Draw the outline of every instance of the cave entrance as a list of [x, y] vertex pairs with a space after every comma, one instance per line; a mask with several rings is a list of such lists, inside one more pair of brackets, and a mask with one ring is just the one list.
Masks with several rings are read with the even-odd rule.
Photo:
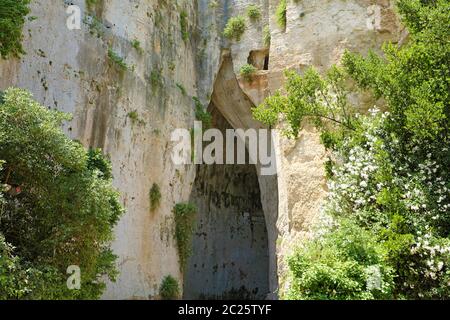
[[269, 51], [268, 49], [265, 49], [261, 50], [254, 50], [250, 51], [247, 61], [249, 65], [250, 64], [253, 65], [256, 69], [261, 70], [268, 70], [269, 68], [269, 64], [270, 60], [269, 55]]
[[[243, 299], [250, 300], [267, 298], [270, 291], [269, 278], [269, 244], [267, 228], [261, 198], [261, 194], [256, 165], [199, 165], [190, 201], [196, 205], [198, 209], [195, 232], [193, 239], [193, 252], [186, 269], [184, 283], [184, 299]], [[223, 131], [233, 128], [213, 105], [210, 109], [213, 116], [213, 126]]]

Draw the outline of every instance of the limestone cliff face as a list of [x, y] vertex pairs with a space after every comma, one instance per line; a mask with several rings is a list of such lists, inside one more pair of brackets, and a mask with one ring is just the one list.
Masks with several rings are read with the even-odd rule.
[[[113, 247], [118, 259], [120, 275], [117, 282], [108, 286], [105, 298], [134, 298], [145, 299], [155, 297], [162, 278], [169, 274], [181, 279], [176, 248], [171, 232], [173, 227], [172, 206], [189, 198], [196, 168], [189, 166], [175, 168], [170, 157], [171, 151], [170, 134], [174, 128], [190, 128], [194, 118], [192, 96], [196, 96], [196, 53], [194, 41], [183, 41], [180, 29], [180, 10], [173, 1], [100, 1], [94, 12], [88, 12], [83, 1], [32, 1], [32, 15], [38, 19], [28, 22], [24, 30], [25, 37], [24, 46], [27, 54], [21, 59], [0, 62], [0, 89], [17, 86], [29, 89], [38, 101], [49, 107], [72, 113], [74, 118], [65, 128], [70, 136], [81, 141], [86, 147], [101, 147], [110, 157], [113, 165], [114, 183], [121, 193], [126, 212], [116, 229], [116, 240]], [[69, 30], [66, 26], [66, 9], [68, 4], [79, 5], [83, 10], [82, 30]], [[154, 211], [150, 210], [149, 191], [154, 182], [162, 189], [161, 207]], [[196, 8], [193, 3], [187, 1], [183, 8], [188, 13], [189, 33], [196, 29]], [[128, 64], [128, 70], [123, 70], [107, 56], [109, 48]], [[139, 40], [143, 53], [132, 47], [132, 40]], [[185, 87], [187, 94], [183, 94], [177, 87], [177, 83]], [[88, 14], [96, 16], [95, 20], [88, 19]]]
[[[296, 242], [306, 236], [326, 194], [323, 166], [326, 155], [314, 130], [304, 130], [296, 142], [280, 137], [274, 141], [278, 157], [278, 176], [261, 176], [257, 168], [242, 168], [233, 173], [253, 176], [252, 180], [229, 189], [223, 179], [211, 178], [209, 169], [174, 165], [170, 156], [175, 144], [169, 140], [174, 128], [192, 128], [195, 115], [192, 97], [196, 97], [234, 128], [259, 128], [263, 126], [252, 119], [250, 108], [282, 86], [284, 69], [291, 68], [301, 71], [311, 65], [323, 70], [338, 62], [345, 49], [364, 52], [379, 48], [384, 41], [398, 39], [401, 29], [395, 18], [391, 0], [346, 0], [288, 1], [286, 31], [276, 24], [275, 13], [279, 0], [199, 0], [193, 1], [123, 0], [104, 0], [89, 11], [84, 0], [64, 1], [33, 0], [31, 13], [38, 18], [26, 23], [24, 45], [27, 54], [20, 59], [0, 60], [0, 91], [13, 85], [29, 89], [40, 102], [48, 107], [72, 113], [74, 119], [65, 126], [66, 133], [89, 147], [100, 147], [111, 157], [115, 182], [127, 211], [117, 227], [113, 248], [117, 255], [120, 274], [117, 282], [109, 284], [104, 298], [147, 299], [157, 298], [159, 285], [163, 277], [170, 274], [182, 281], [176, 245], [172, 235], [174, 226], [172, 208], [177, 202], [199, 201], [200, 212], [209, 225], [198, 226], [197, 233], [207, 230], [216, 233], [215, 223], [245, 224], [245, 213], [254, 212], [254, 220], [260, 223], [259, 217], [264, 217], [265, 228], [258, 225], [258, 235], [267, 238], [267, 245], [256, 243], [267, 255], [255, 253], [255, 257], [267, 260], [267, 284], [260, 286], [270, 299], [276, 297], [286, 271], [282, 260]], [[234, 214], [238, 220], [215, 219], [210, 205], [199, 195], [219, 191], [227, 195], [245, 192], [247, 185], [257, 189], [251, 193], [254, 205], [244, 204], [220, 209], [223, 214]], [[261, 10], [261, 19], [247, 22], [247, 29], [240, 42], [228, 42], [221, 34], [230, 16], [245, 15], [249, 4], [258, 4]], [[81, 7], [83, 21], [81, 30], [69, 30], [66, 26], [66, 7], [73, 4]], [[225, 257], [233, 251], [233, 242], [226, 239], [235, 235], [232, 229], [229, 234], [222, 229], [224, 235], [209, 247], [212, 253], [220, 247]], [[162, 196], [160, 208], [150, 210], [149, 191], [154, 182], [160, 186]], [[240, 66], [252, 62], [259, 70], [251, 83], [239, 77]], [[207, 294], [214, 296], [239, 288], [222, 286], [216, 282]], [[186, 13], [188, 39], [184, 39], [180, 27], [181, 11]], [[269, 25], [272, 40], [270, 48], [265, 47], [262, 30]], [[230, 263], [242, 262], [241, 277], [253, 266], [236, 256]], [[128, 67], [125, 71], [111, 57], [111, 52], [122, 58]], [[244, 226], [242, 239], [249, 239], [252, 229]], [[237, 180], [223, 168], [217, 172], [229, 179]], [[247, 282], [252, 283], [264, 275], [256, 272]], [[212, 268], [218, 263], [208, 258], [206, 265]], [[202, 258], [194, 253], [192, 267]], [[203, 245], [198, 238], [193, 247]], [[197, 187], [203, 184], [209, 187], [203, 190]], [[236, 279], [232, 273], [227, 279]], [[185, 282], [194, 282], [194, 276]], [[202, 285], [197, 283], [191, 291]]]

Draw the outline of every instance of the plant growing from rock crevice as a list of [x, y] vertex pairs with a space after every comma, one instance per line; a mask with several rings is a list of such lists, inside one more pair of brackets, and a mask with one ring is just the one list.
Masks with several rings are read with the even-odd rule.
[[108, 57], [119, 69], [123, 71], [128, 70], [128, 66], [124, 60], [125, 59], [121, 57], [111, 48], [109, 48], [108, 51]]
[[188, 19], [187, 21], [188, 15], [187, 13], [184, 9], [180, 14], [180, 27], [183, 41], [186, 42], [189, 40], [188, 23]]
[[164, 300], [175, 300], [179, 298], [180, 294], [180, 290], [178, 282], [173, 276], [169, 275], [163, 279], [159, 289], [159, 293], [160, 297]]
[[206, 110], [201, 102], [198, 98], [199, 97], [193, 97], [194, 102], [195, 106], [195, 110], [196, 120], [201, 121], [203, 126], [203, 129], [207, 129], [211, 127], [212, 123], [212, 115]]
[[255, 74], [257, 70], [253, 65], [249, 64], [246, 64], [242, 66], [240, 70], [240, 75], [247, 81], [251, 82], [253, 78], [254, 73]]
[[132, 47], [140, 54], [142, 54], [144, 51], [139, 40], [135, 39], [131, 42]]
[[158, 184], [154, 183], [151, 188], [149, 193], [150, 207], [152, 211], [156, 209], [160, 204], [161, 196], [160, 188]]
[[176, 241], [178, 250], [180, 265], [181, 270], [184, 271], [186, 267], [187, 263], [192, 251], [191, 247], [192, 245], [192, 238], [194, 230], [195, 222], [195, 216], [197, 212], [196, 206], [190, 203], [178, 203], [173, 209], [175, 225], [175, 233], [174, 237]]
[[245, 18], [241, 16], [237, 16], [229, 19], [223, 33], [225, 37], [231, 40], [233, 40], [240, 41], [240, 40], [246, 29], [246, 25]]
[[287, 0], [280, 0], [280, 1], [276, 10], [276, 19], [279, 26], [284, 30], [286, 29], [287, 21]]
[[259, 6], [255, 5], [256, 4], [252, 4], [247, 7], [247, 14], [250, 20], [255, 21], [261, 18], [261, 12]]

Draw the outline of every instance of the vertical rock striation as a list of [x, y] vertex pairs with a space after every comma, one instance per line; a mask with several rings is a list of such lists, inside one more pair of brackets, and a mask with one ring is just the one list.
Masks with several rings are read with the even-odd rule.
[[[195, 113], [192, 97], [198, 97], [205, 106], [212, 105], [235, 128], [263, 128], [251, 115], [251, 108], [283, 85], [283, 69], [292, 68], [301, 72], [311, 65], [323, 71], [338, 61], [346, 49], [363, 52], [379, 48], [384, 41], [399, 39], [401, 28], [394, 13], [392, 0], [346, 0], [288, 1], [286, 30], [277, 25], [275, 15], [279, 0], [204, 0], [188, 1], [126, 0], [102, 0], [89, 11], [82, 0], [50, 2], [41, 0], [33, 0], [31, 13], [38, 19], [28, 21], [24, 29], [26, 54], [20, 59], [0, 61], [0, 91], [13, 85], [29, 89], [43, 105], [73, 114], [73, 120], [64, 126], [67, 134], [80, 141], [87, 147], [101, 147], [113, 163], [114, 183], [121, 193], [127, 212], [117, 227], [113, 248], [117, 255], [120, 275], [116, 283], [109, 284], [104, 297], [114, 299], [157, 299], [161, 279], [170, 274], [183, 283], [173, 231], [174, 227], [172, 208], [177, 203], [195, 199], [203, 211], [208, 230], [213, 230], [216, 222], [224, 231], [234, 223], [248, 231], [253, 222], [245, 222], [254, 218], [261, 240], [266, 233], [267, 243], [254, 244], [264, 249], [252, 253], [259, 259], [267, 259], [268, 266], [252, 266], [258, 270], [250, 281], [252, 290], [259, 288], [258, 294], [270, 292], [269, 298], [277, 297], [279, 280], [282, 285], [286, 268], [283, 262], [293, 245], [305, 237], [318, 212], [326, 193], [323, 165], [326, 155], [315, 131], [306, 128], [295, 142], [281, 137], [274, 141], [278, 157], [278, 175], [262, 176], [254, 165], [240, 171], [254, 171], [251, 182], [239, 180], [224, 168], [218, 169], [225, 179], [234, 179], [238, 192], [246, 193], [246, 183], [259, 184], [254, 193], [243, 194], [243, 199], [256, 203], [257, 210], [244, 210], [245, 206], [231, 209], [237, 219], [229, 222], [224, 214], [217, 218], [209, 208], [212, 202], [196, 187], [209, 184], [208, 190], [221, 191], [228, 181], [216, 181], [209, 168], [200, 168], [193, 192], [197, 168], [193, 165], [175, 166], [171, 160], [171, 152], [175, 143], [169, 140], [174, 128], [192, 129]], [[240, 42], [224, 40], [222, 32], [229, 18], [238, 15], [246, 17], [247, 28]], [[82, 7], [82, 30], [69, 30], [66, 26], [67, 8], [70, 3]], [[158, 184], [162, 193], [161, 205], [154, 210], [150, 210], [149, 191], [153, 184]], [[244, 80], [239, 73], [240, 67], [252, 63], [257, 69], [252, 81]], [[259, 5], [261, 16], [253, 21], [246, 16], [249, 4]], [[207, 294], [213, 294], [237, 288], [216, 283]], [[270, 50], [263, 39], [265, 27], [269, 27], [271, 38]], [[185, 281], [194, 281], [193, 288], [201, 288], [193, 271]], [[184, 35], [180, 29], [182, 13], [186, 15]], [[238, 218], [244, 211], [253, 211], [255, 216]], [[235, 243], [223, 249], [230, 254]], [[200, 261], [190, 261], [198, 266]]]

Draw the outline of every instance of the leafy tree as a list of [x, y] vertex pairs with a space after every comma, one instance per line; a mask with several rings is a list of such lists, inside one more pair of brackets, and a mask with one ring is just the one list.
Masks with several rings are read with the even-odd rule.
[[[397, 4], [399, 12], [410, 33], [409, 43], [401, 47], [390, 44], [384, 46], [384, 56], [379, 56], [372, 52], [366, 57], [348, 52], [344, 55], [341, 68], [334, 67], [323, 77], [311, 68], [302, 75], [287, 71], [287, 84], [284, 92], [278, 92], [254, 110], [254, 117], [270, 125], [275, 125], [281, 115], [287, 123], [286, 133], [295, 139], [306, 121], [320, 130], [323, 144], [333, 151], [333, 161], [328, 162], [327, 169], [330, 178], [329, 195], [323, 214], [337, 225], [299, 250], [290, 261], [292, 286], [287, 296], [291, 298], [314, 299], [364, 299], [381, 298], [414, 299], [446, 299], [450, 297], [450, 185], [450, 106], [449, 102], [450, 86], [450, 8], [447, 0], [399, 0]], [[365, 283], [365, 272], [360, 261], [347, 251], [349, 243], [376, 243], [377, 261], [373, 262], [382, 270], [393, 270], [392, 282], [387, 277], [390, 289], [380, 296], [368, 291], [369, 283]], [[357, 89], [372, 92], [375, 98], [384, 98], [388, 112], [372, 109], [369, 114], [360, 115], [347, 97], [353, 89], [348, 84], [354, 82]], [[346, 229], [345, 221], [350, 221], [356, 228]]]
[[[63, 121], [69, 120], [69, 115], [55, 111], [51, 111], [35, 102], [29, 93], [20, 89], [8, 89], [4, 96], [4, 102], [0, 107], [0, 156], [4, 161], [3, 170], [0, 175], [1, 183], [6, 189], [0, 213], [0, 233], [3, 240], [0, 250], [6, 252], [6, 261], [2, 256], [0, 264], [14, 262], [14, 271], [10, 273], [0, 268], [0, 279], [17, 283], [19, 289], [5, 293], [7, 298], [48, 299], [85, 299], [98, 298], [104, 289], [104, 276], [114, 280], [116, 273], [114, 263], [116, 258], [109, 248], [109, 243], [113, 237], [112, 228], [117, 222], [123, 210], [119, 202], [118, 193], [112, 188], [111, 173], [111, 166], [98, 150], [86, 151], [80, 143], [69, 140], [60, 128]], [[69, 265], [78, 265], [81, 269], [81, 290], [68, 290], [66, 284], [66, 271]], [[25, 288], [20, 288], [20, 282], [13, 279], [27, 277], [27, 284]]]

